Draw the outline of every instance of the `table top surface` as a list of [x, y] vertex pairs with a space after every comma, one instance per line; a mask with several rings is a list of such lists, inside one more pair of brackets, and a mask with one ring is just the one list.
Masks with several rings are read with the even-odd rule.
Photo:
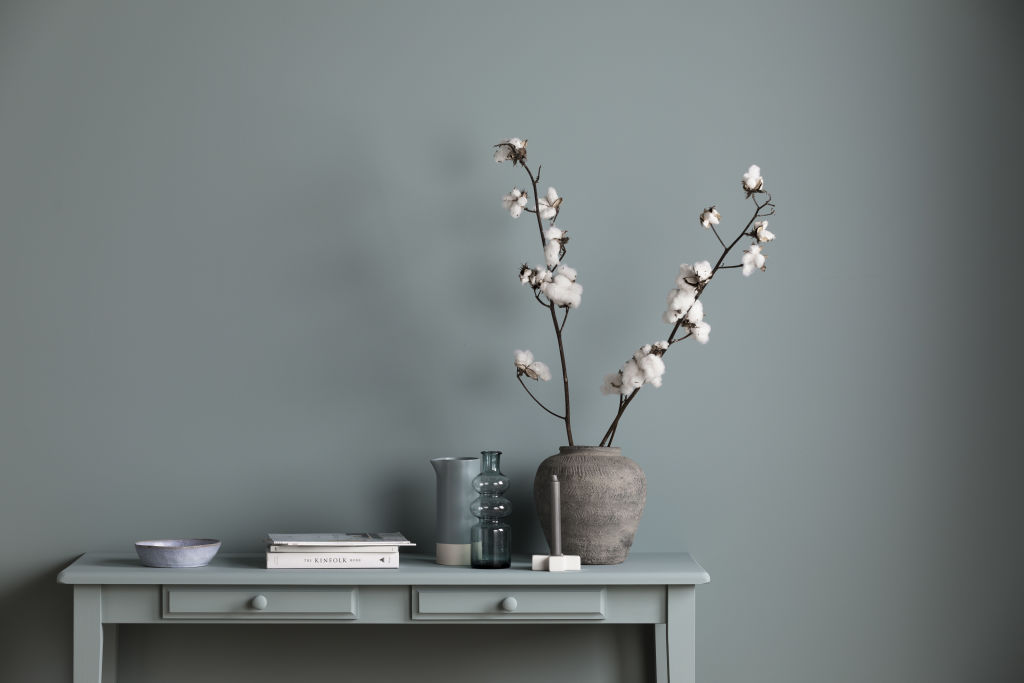
[[58, 581], [67, 584], [152, 585], [157, 584], [204, 585], [495, 585], [695, 585], [710, 582], [710, 575], [687, 553], [633, 553], [621, 565], [585, 565], [580, 571], [562, 572], [531, 571], [529, 556], [513, 557], [512, 568], [491, 570], [436, 565], [433, 556], [402, 552], [398, 569], [266, 569], [265, 554], [218, 554], [208, 566], [196, 568], [153, 568], [143, 566], [135, 554], [117, 553], [85, 553], [59, 574]]

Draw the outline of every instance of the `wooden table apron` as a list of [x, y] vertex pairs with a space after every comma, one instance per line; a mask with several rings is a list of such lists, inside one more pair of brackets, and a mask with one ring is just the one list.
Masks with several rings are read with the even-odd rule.
[[695, 587], [710, 580], [709, 574], [686, 553], [633, 553], [624, 564], [612, 566], [585, 566], [580, 572], [552, 573], [531, 571], [527, 560], [517, 559], [509, 570], [485, 570], [438, 566], [431, 557], [403, 554], [399, 570], [266, 569], [263, 555], [218, 555], [208, 567], [183, 569], [146, 568], [130, 554], [86, 553], [60, 573], [58, 582], [74, 585], [74, 683], [112, 683], [116, 680], [117, 624], [198, 623], [448, 624], [452, 623], [583, 624], [653, 624], [658, 682], [689, 683], [695, 681]]

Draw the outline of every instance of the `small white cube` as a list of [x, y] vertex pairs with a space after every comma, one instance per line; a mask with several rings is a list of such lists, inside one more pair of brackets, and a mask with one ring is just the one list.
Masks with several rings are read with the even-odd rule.
[[559, 556], [550, 556], [548, 560], [548, 570], [552, 572], [571, 571], [577, 571], [581, 569], [581, 560], [580, 556], [564, 555]]
[[553, 572], [572, 571], [577, 571], [581, 570], [581, 560], [580, 556], [565, 555], [558, 556], [538, 555], [532, 555], [532, 569], [535, 571], [549, 571]]

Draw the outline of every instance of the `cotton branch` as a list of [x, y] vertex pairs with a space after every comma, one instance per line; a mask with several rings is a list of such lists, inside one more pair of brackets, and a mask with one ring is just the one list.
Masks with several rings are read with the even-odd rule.
[[[710, 225], [723, 250], [711, 271], [711, 274], [704, 283], [696, 283], [697, 290], [694, 299], [694, 303], [698, 301], [717, 271], [723, 269], [743, 267], [743, 263], [736, 266], [726, 266], [722, 264], [732, 250], [744, 236], [752, 237], [757, 240], [757, 235], [752, 231], [752, 227], [758, 219], [774, 215], [775, 207], [771, 200], [771, 194], [759, 191], [748, 193], [756, 207], [752, 217], [732, 242], [726, 245], [719, 235], [714, 225]], [[619, 424], [625, 411], [639, 392], [642, 386], [636, 388], [624, 398], [620, 397], [619, 405], [611, 424], [606, 431], [599, 445], [604, 446], [611, 446]], [[667, 341], [668, 348], [677, 343], [692, 336], [693, 332], [686, 323], [687, 318], [683, 317], [676, 321]], [[677, 334], [685, 327], [689, 331], [683, 336], [677, 338]], [[758, 194], [765, 194], [764, 202], [758, 202]]]

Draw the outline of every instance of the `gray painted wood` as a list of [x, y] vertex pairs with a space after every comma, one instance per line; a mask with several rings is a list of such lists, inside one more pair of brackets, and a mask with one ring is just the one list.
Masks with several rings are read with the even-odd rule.
[[654, 631], [655, 663], [656, 679], [657, 683], [667, 683], [668, 679], [667, 644], [667, 631], [665, 623], [658, 623], [653, 626]]
[[103, 642], [104, 638], [101, 587], [92, 585], [76, 586], [74, 593], [74, 612], [73, 617], [74, 625], [73, 648], [73, 683], [102, 683]]
[[102, 635], [103, 639], [102, 646], [102, 683], [116, 683], [117, 677], [118, 647], [118, 625], [113, 623], [104, 623], [102, 627]]
[[145, 568], [133, 554], [86, 553], [59, 574], [58, 581], [67, 584], [276, 585], [618, 585], [695, 585], [710, 582], [709, 574], [686, 553], [633, 553], [623, 564], [607, 566], [584, 566], [580, 572], [559, 573], [531, 571], [528, 558], [514, 558], [511, 569], [487, 570], [436, 565], [430, 556], [403, 553], [398, 570], [354, 569], [266, 569], [264, 554], [220, 554], [205, 568]]
[[74, 683], [116, 683], [117, 623], [270, 623], [393, 624], [514, 623], [522, 625], [559, 623], [654, 624], [658, 682], [693, 682], [694, 676], [695, 636], [694, 587], [709, 580], [708, 574], [686, 553], [637, 554], [621, 566], [585, 566], [581, 572], [561, 573], [533, 572], [524, 558], [517, 559], [509, 570], [482, 570], [437, 566], [428, 556], [403, 556], [400, 570], [266, 570], [261, 555], [224, 555], [209, 567], [181, 569], [147, 568], [132, 555], [91, 553], [81, 557], [58, 575], [61, 582], [75, 585], [74, 642]]
[[550, 587], [524, 588], [520, 586], [493, 588], [459, 586], [455, 587], [417, 587], [412, 590], [412, 618], [422, 620], [449, 620], [453, 619], [474, 620], [584, 620], [605, 618], [605, 589], [596, 587]]
[[695, 591], [693, 586], [669, 586], [667, 590], [667, 601], [668, 615], [666, 627], [666, 646], [668, 665], [668, 679], [674, 683], [695, 683]]
[[239, 618], [248, 619], [354, 619], [358, 617], [358, 588], [286, 587], [275, 590], [261, 590], [250, 588], [235, 588], [200, 586], [169, 586], [164, 588], [163, 617], [169, 619]]

